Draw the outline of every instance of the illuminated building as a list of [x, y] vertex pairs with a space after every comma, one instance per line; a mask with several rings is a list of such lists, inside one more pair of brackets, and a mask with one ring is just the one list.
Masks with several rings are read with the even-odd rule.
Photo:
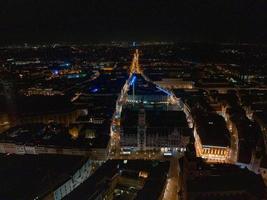
[[52, 88], [37, 88], [31, 87], [33, 88], [28, 88], [27, 91], [24, 92], [24, 95], [29, 96], [37, 95], [48, 96], [60, 95], [64, 95], [64, 93], [60, 91], [53, 90]]
[[9, 128], [10, 126], [10, 121], [8, 120], [10, 120], [8, 115], [4, 113], [0, 113], [0, 133], [5, 130]]
[[195, 120], [194, 131], [195, 143], [197, 155], [212, 162], [228, 162], [230, 155], [230, 135], [223, 117], [213, 113], [208, 113], [200, 114], [200, 113], [196, 115]]
[[193, 155], [189, 155], [186, 151], [186, 155], [182, 158], [180, 174], [181, 182], [181, 189], [179, 193], [181, 194], [181, 199], [188, 200], [231, 200], [229, 199], [238, 200], [254, 200], [265, 199], [266, 195], [265, 191], [265, 187], [263, 179], [258, 175], [252, 172], [247, 169], [241, 169], [239, 166], [227, 164], [210, 164], [205, 162], [204, 163], [202, 159], [194, 157]]
[[163, 79], [160, 81], [155, 81], [155, 83], [160, 85], [161, 86], [165, 88], [172, 89], [178, 89], [176, 88], [183, 89], [192, 89], [194, 88], [194, 84], [196, 84], [192, 81], [188, 81], [180, 79]]
[[137, 150], [159, 150], [165, 153], [172, 153], [178, 150], [183, 150], [189, 141], [190, 131], [187, 123], [185, 114], [181, 111], [174, 111], [152, 110], [146, 110], [142, 107], [138, 110], [133, 110], [125, 109], [122, 111], [121, 126], [122, 127], [121, 134], [121, 147], [129, 149]]
[[94, 160], [106, 160], [108, 155], [109, 145], [109, 136], [106, 134], [99, 131], [95, 135], [88, 134], [83, 130], [80, 131], [76, 128], [70, 128], [69, 130], [65, 127], [61, 125], [53, 123], [47, 124], [42, 124], [38, 123], [36, 124], [27, 124], [13, 127], [4, 132], [0, 136], [0, 153], [6, 153], [23, 155], [27, 154], [40, 155], [44, 154], [57, 155], [55, 154], [64, 155], [73, 155], [88, 156]]
[[73, 139], [77, 139], [79, 135], [79, 131], [77, 127], [73, 126], [75, 127], [69, 128], [69, 133], [72, 137]]

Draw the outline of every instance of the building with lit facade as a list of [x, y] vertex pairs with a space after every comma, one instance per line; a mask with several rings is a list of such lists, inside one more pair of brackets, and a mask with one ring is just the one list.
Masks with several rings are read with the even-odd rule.
[[230, 150], [231, 152], [230, 145], [231, 145], [230, 134], [226, 126], [226, 123], [223, 117], [217, 114], [213, 113], [199, 113], [195, 116], [194, 125], [194, 132], [196, 151], [197, 155], [212, 162], [228, 162], [230, 155]]
[[8, 115], [5, 113], [0, 113], [0, 133], [9, 128], [10, 127], [10, 123], [9, 119], [10, 120]]
[[189, 141], [190, 135], [190, 130], [187, 123], [185, 114], [181, 111], [175, 111], [153, 110], [146, 110], [141, 104], [140, 109], [136, 110], [129, 110], [125, 109], [122, 111], [121, 124], [121, 147], [136, 150], [160, 150], [165, 153], [169, 152], [170, 153], [175, 151], [184, 149]]
[[[109, 140], [110, 138], [102, 129], [96, 130], [96, 127], [88, 126], [81, 128], [81, 130], [75, 129], [73, 127], [68, 129], [64, 126], [57, 124], [53, 123], [47, 124], [42, 124], [38, 123], [36, 124], [28, 124], [16, 126], [11, 128], [4, 132], [0, 136], [0, 153], [16, 154], [21, 155], [29, 154], [36, 155], [48, 154], [51, 155], [68, 155], [87, 156], [94, 160], [106, 160], [108, 155], [109, 145]], [[74, 132], [79, 132], [75, 135]]]
[[195, 84], [193, 81], [180, 79], [173, 79], [165, 78], [167, 79], [163, 79], [159, 81], [155, 81], [155, 83], [165, 88], [172, 89], [178, 89], [176, 88], [182, 89], [180, 88], [185, 89], [192, 89], [194, 88], [194, 84]]
[[180, 181], [181, 185], [179, 195], [180, 193], [180, 199], [189, 200], [213, 200], [217, 199], [224, 200], [231, 200], [229, 199], [238, 200], [253, 200], [266, 199], [266, 194], [264, 182], [261, 176], [252, 172], [245, 168], [243, 169], [238, 166], [234, 165], [226, 164], [217, 164], [204, 162], [200, 157], [196, 158], [193, 152], [188, 149], [184, 157], [180, 161]]
[[31, 87], [33, 88], [29, 88], [25, 91], [23, 91], [23, 94], [27, 96], [39, 95], [44, 96], [50, 96], [59, 95], [63, 95], [65, 94], [61, 91], [53, 90], [53, 88], [41, 88]]

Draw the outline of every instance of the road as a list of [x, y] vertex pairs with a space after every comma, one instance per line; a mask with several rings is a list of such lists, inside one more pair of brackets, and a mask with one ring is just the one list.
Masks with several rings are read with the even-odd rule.
[[174, 156], [170, 158], [170, 166], [167, 183], [164, 194], [162, 200], [178, 200], [178, 193], [180, 188], [179, 183], [179, 173], [180, 169], [179, 166], [178, 157]]
[[[130, 74], [128, 79], [123, 87], [119, 96], [116, 103], [116, 109], [113, 115], [111, 127], [110, 131], [111, 141], [109, 157], [111, 159], [140, 159], [163, 160], [170, 160], [170, 167], [168, 175], [168, 178], [165, 190], [163, 196], [163, 200], [178, 200], [179, 182], [179, 165], [178, 158], [182, 156], [179, 154], [175, 156], [169, 157], [164, 157], [161, 151], [140, 151], [127, 154], [123, 154], [120, 150], [120, 119], [121, 115], [122, 107], [126, 102], [127, 98], [127, 92], [130, 87], [130, 82], [132, 79], [132, 74], [137, 73], [142, 75], [147, 80], [148, 78], [144, 76], [140, 69], [139, 60], [139, 56], [138, 51], [136, 51], [132, 63], [130, 70]], [[172, 92], [167, 91], [171, 95], [169, 100], [170, 108], [174, 110], [181, 109], [179, 105], [179, 99], [175, 97]]]

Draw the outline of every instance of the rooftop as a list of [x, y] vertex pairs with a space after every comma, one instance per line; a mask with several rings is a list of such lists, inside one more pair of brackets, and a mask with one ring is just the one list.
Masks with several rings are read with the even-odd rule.
[[[245, 193], [246, 195], [250, 195], [257, 198], [262, 199], [265, 192], [265, 188], [264, 183], [260, 175], [257, 175], [247, 169], [241, 169], [236, 166], [230, 165], [209, 165], [199, 168], [196, 172], [190, 172], [196, 175], [191, 175], [187, 180], [187, 184], [189, 195], [193, 196], [197, 196], [201, 197], [201, 193], [203, 194], [212, 192], [224, 194], [222, 193], [226, 192], [234, 192], [234, 195], [239, 192]], [[230, 194], [227, 195], [231, 196]]]
[[[47, 125], [43, 124], [28, 124], [26, 125], [16, 126], [9, 129], [0, 135], [0, 142], [14, 143], [19, 144], [23, 144], [31, 146], [39, 145], [41, 146], [45, 145], [61, 147], [68, 148], [105, 148], [108, 144], [109, 140], [109, 136], [107, 134], [97, 131], [95, 132], [100, 133], [95, 135], [95, 138], [86, 138], [84, 134], [80, 134], [78, 138], [74, 139], [71, 136], [67, 128], [57, 124], [51, 124]], [[97, 129], [97, 124], [95, 128]]]
[[68, 112], [74, 110], [74, 106], [66, 96], [21, 96], [17, 98], [17, 109], [20, 114], [25, 115], [48, 114], [47, 113]]
[[[156, 199], [160, 196], [164, 186], [169, 168], [169, 162], [165, 161], [158, 161], [136, 160], [129, 160], [126, 162], [122, 160], [109, 160], [101, 166], [83, 183], [71, 193], [64, 198], [66, 200], [75, 200], [73, 199], [86, 200], [91, 198], [95, 198], [101, 193], [106, 193], [107, 189], [111, 187], [111, 182], [117, 175], [122, 176], [131, 172], [132, 176], [138, 179], [142, 178], [145, 182], [143, 188], [137, 192], [135, 199]], [[146, 180], [138, 175], [140, 171], [144, 171], [148, 172], [148, 177]]]
[[226, 123], [223, 117], [217, 114], [213, 113], [207, 113], [201, 114], [203, 113], [198, 113], [195, 120], [196, 124], [197, 132], [201, 140], [202, 144], [202, 145], [223, 146], [225, 147], [230, 146], [230, 135], [228, 130], [226, 126]]
[[[187, 128], [188, 126], [185, 114], [183, 111], [174, 111], [154, 110], [145, 110], [145, 114], [146, 124], [147, 127], [166, 127], [170, 128], [177, 127]], [[134, 127], [138, 126], [138, 110], [134, 110], [126, 108], [127, 109], [123, 109], [121, 118], [122, 120], [122, 126], [127, 127]]]
[[182, 127], [187, 128], [188, 126], [185, 114], [183, 111], [172, 111], [154, 110], [149, 110], [147, 111], [146, 112], [146, 122], [148, 127]]
[[0, 199], [11, 200], [18, 199], [22, 200], [26, 200], [33, 199], [38, 196], [40, 198], [45, 195], [57, 186], [65, 181], [81, 166], [83, 162], [83, 158], [78, 156], [54, 155], [37, 155], [39, 156], [31, 155], [6, 155], [0, 154], [0, 179], [5, 181], [0, 181]]
[[248, 163], [250, 162], [252, 151], [256, 149], [257, 144], [262, 140], [262, 134], [259, 126], [257, 123], [250, 120], [244, 115], [238, 115], [240, 116], [235, 116], [231, 117], [231, 120], [235, 125], [237, 129], [237, 132], [239, 140], [239, 151], [238, 160], [239, 162]]

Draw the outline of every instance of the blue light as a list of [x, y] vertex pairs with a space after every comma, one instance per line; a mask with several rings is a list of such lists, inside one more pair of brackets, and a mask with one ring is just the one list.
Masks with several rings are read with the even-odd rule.
[[81, 76], [78, 74], [70, 74], [66, 76], [68, 77], [66, 78], [70, 79], [79, 78]]
[[162, 88], [161, 89], [158, 85], [156, 88], [168, 95], [171, 96], [172, 96], [172, 94], [166, 90]]
[[97, 88], [95, 88], [90, 91], [93, 93], [99, 92], [97, 91], [100, 89]]
[[66, 62], [59, 65], [61, 67], [69, 67], [70, 65], [70, 63]]
[[52, 71], [53, 75], [58, 75], [59, 73], [59, 71], [58, 70], [54, 70]]
[[130, 86], [133, 85], [136, 80], [136, 76], [133, 76], [133, 77], [130, 83]]

